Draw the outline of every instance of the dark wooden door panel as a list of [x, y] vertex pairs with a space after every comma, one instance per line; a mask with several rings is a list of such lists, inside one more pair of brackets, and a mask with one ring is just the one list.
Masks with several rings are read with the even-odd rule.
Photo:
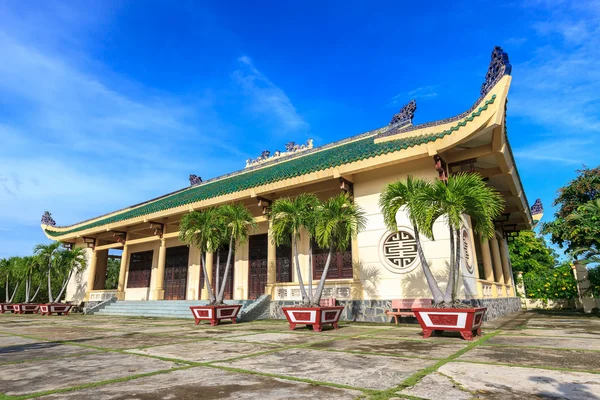
[[249, 238], [249, 278], [248, 299], [255, 299], [264, 293], [265, 288], [267, 281], [267, 274], [268, 264], [267, 260], [268, 242], [267, 234], [260, 235], [254, 235]]
[[189, 248], [186, 246], [175, 247], [167, 248], [165, 268], [164, 286], [165, 290], [165, 300], [186, 300], [187, 278], [188, 268]]

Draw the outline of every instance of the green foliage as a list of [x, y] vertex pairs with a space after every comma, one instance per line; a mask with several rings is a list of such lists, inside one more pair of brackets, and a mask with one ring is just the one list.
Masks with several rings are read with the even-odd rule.
[[543, 272], [553, 268], [557, 265], [557, 254], [552, 248], [548, 246], [544, 238], [531, 231], [521, 231], [518, 235], [513, 237], [513, 240], [508, 243], [512, 267], [514, 272], [520, 271], [524, 273], [533, 272]]
[[596, 267], [589, 268], [588, 271], [588, 278], [590, 282], [591, 286], [591, 291], [594, 296], [594, 297], [599, 298], [600, 296], [600, 266], [594, 266]]
[[578, 298], [577, 283], [569, 263], [564, 263], [558, 267], [544, 271], [538, 270], [529, 272], [523, 275], [523, 279], [527, 296], [529, 298], [540, 299], [546, 301], [550, 299], [573, 299]]
[[324, 248], [333, 248], [339, 251], [347, 249], [350, 245], [353, 238], [355, 238], [359, 231], [363, 230], [366, 225], [366, 219], [363, 211], [358, 206], [354, 205], [351, 197], [346, 193], [342, 193], [329, 199], [319, 205], [316, 210], [315, 217], [314, 236], [319, 247]]
[[566, 248], [567, 252], [571, 252], [580, 247], [589, 245], [585, 233], [573, 228], [575, 224], [567, 218], [585, 204], [600, 197], [600, 166], [593, 169], [586, 168], [577, 171], [577, 177], [570, 182], [566, 186], [559, 188], [558, 195], [553, 204], [554, 206], [558, 206], [558, 210], [555, 214], [555, 220], [551, 222], [543, 224], [542, 229], [542, 234], [550, 234], [552, 242], [558, 245], [562, 248]]
[[113, 290], [117, 289], [120, 270], [120, 266], [121, 260], [118, 258], [112, 258], [112, 257], [108, 259], [107, 270], [105, 285], [105, 290]]

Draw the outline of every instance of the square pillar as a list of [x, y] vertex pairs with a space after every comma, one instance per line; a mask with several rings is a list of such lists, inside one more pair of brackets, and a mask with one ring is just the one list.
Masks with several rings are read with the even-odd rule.
[[158, 256], [158, 263], [156, 273], [156, 278], [154, 281], [154, 286], [151, 292], [151, 300], [164, 300], [164, 280], [166, 257], [166, 239], [162, 238], [160, 241]]
[[492, 266], [492, 260], [490, 250], [490, 241], [484, 238], [480, 237], [481, 251], [485, 277], [483, 278], [487, 281], [492, 282], [494, 281], [494, 276]]
[[96, 274], [97, 265], [98, 259], [98, 255], [96, 250], [92, 250], [92, 251], [88, 268], [88, 276], [86, 292], [85, 296], [84, 301], [89, 301], [90, 292], [94, 289]]
[[268, 239], [267, 264], [267, 287], [264, 294], [270, 294], [272, 286], [276, 283], [277, 265], [277, 257], [276, 255], [277, 251], [277, 247], [274, 240], [271, 229], [272, 222], [269, 220]]
[[[205, 261], [206, 269], [208, 276], [204, 276], [204, 284], [201, 290], [201, 300], [209, 300], [209, 293], [207, 288], [212, 278], [213, 260], [213, 253], [205, 253]], [[201, 274], [203, 274], [202, 267], [200, 264]]]
[[125, 243], [122, 254], [120, 267], [118, 285], [117, 290], [117, 300], [125, 300], [125, 283], [126, 275], [128, 267], [129, 259], [129, 246]]
[[504, 239], [499, 240], [500, 246], [500, 253], [504, 278], [504, 283], [507, 285], [512, 286], [512, 275], [510, 265], [508, 246], [507, 247], [506, 239], [502, 238]]
[[493, 266], [494, 270], [495, 282], [500, 283], [504, 283], [504, 278], [503, 269], [498, 240], [496, 237], [490, 240], [493, 259]]

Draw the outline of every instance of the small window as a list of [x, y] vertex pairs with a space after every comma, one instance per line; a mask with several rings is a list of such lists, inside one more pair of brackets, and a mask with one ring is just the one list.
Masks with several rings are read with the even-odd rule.
[[[333, 254], [326, 279], [348, 279], [353, 277], [353, 267], [351, 246], [350, 246], [344, 251], [338, 251]], [[317, 280], [320, 279], [324, 270], [329, 251], [329, 249], [325, 249], [319, 248], [313, 240], [312, 245], [312, 257], [313, 279]]]
[[127, 288], [142, 288], [149, 287], [152, 267], [152, 263], [153, 251], [147, 251], [145, 252], [132, 253], [130, 259], [128, 279], [127, 284]]

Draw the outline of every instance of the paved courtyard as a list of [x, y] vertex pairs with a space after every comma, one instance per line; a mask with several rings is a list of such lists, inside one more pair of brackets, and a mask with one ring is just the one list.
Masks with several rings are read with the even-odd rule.
[[423, 339], [417, 325], [342, 323], [339, 330], [325, 330], [319, 333], [301, 327], [290, 333], [284, 321], [258, 321], [233, 325], [227, 322], [217, 327], [206, 325], [195, 326], [192, 320], [160, 319], [73, 315], [44, 317], [36, 315], [0, 315], [0, 398], [83, 399], [287, 399], [471, 399], [600, 399], [600, 318], [566, 313], [531, 313], [523, 312], [486, 324], [482, 338], [469, 343], [454, 335]]

